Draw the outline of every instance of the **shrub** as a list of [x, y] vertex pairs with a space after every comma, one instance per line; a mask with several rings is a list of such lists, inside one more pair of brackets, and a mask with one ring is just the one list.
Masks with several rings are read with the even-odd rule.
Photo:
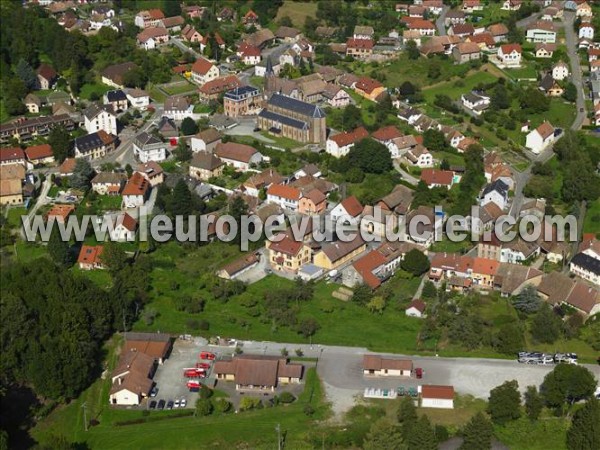
[[295, 396], [289, 392], [282, 392], [279, 397], [279, 401], [282, 403], [287, 404], [291, 403], [295, 400]]
[[223, 398], [218, 398], [213, 400], [213, 405], [214, 409], [216, 412], [224, 414], [230, 412], [232, 408], [232, 403], [227, 400]]
[[303, 409], [304, 414], [310, 417], [311, 416], [315, 413], [315, 409], [309, 404], [306, 404]]
[[202, 399], [208, 399], [212, 397], [214, 393], [212, 389], [208, 388], [205, 386], [203, 386], [201, 390], [200, 388], [199, 395], [199, 397]]
[[255, 409], [261, 409], [263, 406], [261, 401], [259, 398], [245, 397], [241, 399], [239, 406], [240, 411], [245, 411]]
[[[211, 401], [207, 398], [200, 398], [197, 400], [196, 407], [196, 411], [197, 415], [202, 416], [206, 416], [210, 415], [213, 411], [213, 405]], [[201, 389], [201, 392], [205, 391], [207, 389]]]

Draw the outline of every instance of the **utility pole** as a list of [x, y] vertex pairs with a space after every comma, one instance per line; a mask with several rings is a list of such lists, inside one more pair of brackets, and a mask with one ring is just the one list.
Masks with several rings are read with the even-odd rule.
[[87, 433], [88, 430], [87, 413], [87, 402], [84, 402], [82, 405], [84, 420], [84, 429]]
[[281, 450], [281, 430], [279, 422], [276, 427], [278, 442], [278, 450]]

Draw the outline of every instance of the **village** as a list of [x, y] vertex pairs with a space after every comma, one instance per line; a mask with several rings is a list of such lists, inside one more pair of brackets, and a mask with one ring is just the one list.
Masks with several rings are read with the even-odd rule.
[[[95, 380], [105, 393], [90, 405], [101, 417], [100, 403], [111, 408], [111, 426], [121, 434], [134, 414], [179, 411], [183, 421], [199, 414], [212, 421], [231, 411], [250, 414], [289, 406], [304, 421], [325, 419], [328, 403], [338, 419], [361, 402], [410, 399], [420, 410], [464, 408], [464, 395], [480, 401], [501, 384], [517, 378], [520, 395], [564, 364], [588, 368], [598, 380], [600, 296], [600, 5], [593, 1], [505, 0], [361, 2], [155, 1], [30, 0], [0, 9], [16, 39], [25, 39], [24, 24], [47, 33], [28, 51], [7, 45], [0, 126], [0, 252], [3, 267], [53, 262], [59, 272], [124, 300], [110, 307], [109, 354]], [[214, 222], [227, 216], [239, 221], [248, 214], [280, 226], [274, 240], [263, 235], [243, 251], [238, 237], [224, 243]], [[148, 224], [157, 218], [194, 217], [210, 221], [206, 237], [182, 242], [146, 238]], [[94, 217], [78, 239], [61, 242], [55, 230], [45, 242], [22, 226], [40, 217], [43, 224], [62, 226], [85, 217]], [[351, 240], [319, 237], [339, 223], [358, 231]], [[457, 216], [470, 238], [455, 242], [447, 229]], [[571, 217], [564, 240], [548, 217], [557, 215]], [[498, 224], [508, 219], [517, 236], [509, 240], [500, 239]], [[488, 376], [477, 382], [460, 367], [470, 357], [469, 367]], [[531, 231], [534, 220], [547, 232], [532, 241], [521, 230]], [[501, 430], [495, 429], [494, 443], [516, 444]], [[236, 442], [216, 433], [210, 438], [225, 446]], [[307, 218], [314, 224], [295, 233], [296, 224]], [[297, 443], [307, 436], [288, 424]]]

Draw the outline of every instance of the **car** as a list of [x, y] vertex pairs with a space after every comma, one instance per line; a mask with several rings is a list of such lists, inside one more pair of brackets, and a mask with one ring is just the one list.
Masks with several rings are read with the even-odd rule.
[[164, 409], [165, 405], [165, 400], [161, 399], [162, 400], [159, 400], [157, 405], [157, 409], [161, 410]]
[[173, 406], [175, 408], [179, 408], [180, 406], [180, 400], [178, 399], [176, 399]]
[[580, 109], [580, 112], [584, 112], [585, 110], [582, 106]]
[[156, 386], [154, 386], [151, 391], [150, 393], [150, 397], [156, 397], [159, 391], [159, 388]]
[[181, 408], [185, 408], [187, 405], [187, 400], [184, 398], [183, 397], [180, 401], [180, 406]]
[[155, 409], [157, 405], [157, 402], [154, 400], [152, 400], [149, 404], [149, 409]]
[[166, 409], [169, 410], [173, 409], [174, 404], [173, 400], [169, 400], [166, 405]]

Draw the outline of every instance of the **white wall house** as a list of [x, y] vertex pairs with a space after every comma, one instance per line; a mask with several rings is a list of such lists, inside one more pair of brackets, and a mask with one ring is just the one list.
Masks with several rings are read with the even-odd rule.
[[540, 28], [541, 27], [533, 27], [528, 29], [526, 33], [526, 37], [527, 41], [531, 42], [550, 43], [556, 43], [556, 32], [552, 30]]
[[522, 50], [520, 44], [508, 44], [500, 46], [497, 56], [500, 62], [506, 66], [516, 67], [520, 66], [522, 57]]
[[548, 122], [544, 122], [537, 128], [529, 133], [526, 138], [526, 147], [532, 151], [533, 153], [538, 154], [541, 152], [555, 141], [554, 131], [554, 127]]
[[503, 210], [507, 207], [508, 198], [509, 186], [501, 180], [496, 180], [496, 181], [488, 185], [484, 188], [480, 202], [480, 206], [484, 206], [489, 203], [493, 202], [497, 205]]
[[206, 59], [201, 57], [194, 63], [191, 69], [192, 75], [192, 81], [200, 85], [213, 80], [219, 77], [220, 73], [219, 68]]
[[427, 408], [431, 408], [454, 409], [453, 399], [454, 401], [454, 388], [451, 386], [443, 386], [423, 385], [421, 388], [421, 407]]
[[558, 80], [563, 80], [569, 76], [570, 72], [569, 73], [569, 68], [567, 64], [561, 61], [560, 61], [555, 65], [553, 66], [552, 71], [552, 75], [553, 79]]
[[289, 186], [279, 184], [277, 185], [271, 185], [267, 191], [267, 202], [277, 204], [282, 208], [294, 211], [298, 209], [300, 199], [302, 195], [299, 189]]
[[464, 107], [471, 111], [474, 114], [480, 116], [489, 106], [491, 101], [490, 97], [484, 95], [480, 93], [470, 92], [461, 96], [461, 101]]
[[117, 135], [117, 121], [111, 105], [102, 105], [100, 106], [93, 104], [84, 111], [84, 126], [89, 134], [94, 133], [100, 130], [104, 130], [105, 132], [113, 135]]
[[121, 242], [131, 242], [135, 240], [138, 225], [136, 220], [127, 213], [122, 213], [116, 217], [115, 224], [114, 228], [110, 234], [111, 240]]
[[167, 155], [166, 144], [156, 137], [144, 132], [136, 136], [133, 145], [134, 155], [138, 158], [140, 162], [145, 163], [152, 161], [160, 162], [165, 160]]
[[350, 132], [340, 133], [334, 136], [330, 136], [326, 142], [326, 152], [337, 158], [347, 155], [355, 143], [369, 136], [369, 133], [362, 126]]
[[593, 40], [594, 36], [594, 28], [591, 23], [584, 23], [580, 26], [579, 31], [579, 39], [586, 39]]
[[144, 91], [139, 89], [130, 89], [126, 94], [128, 100], [133, 108], [144, 110], [149, 106], [150, 102], [150, 98], [148, 94]]

